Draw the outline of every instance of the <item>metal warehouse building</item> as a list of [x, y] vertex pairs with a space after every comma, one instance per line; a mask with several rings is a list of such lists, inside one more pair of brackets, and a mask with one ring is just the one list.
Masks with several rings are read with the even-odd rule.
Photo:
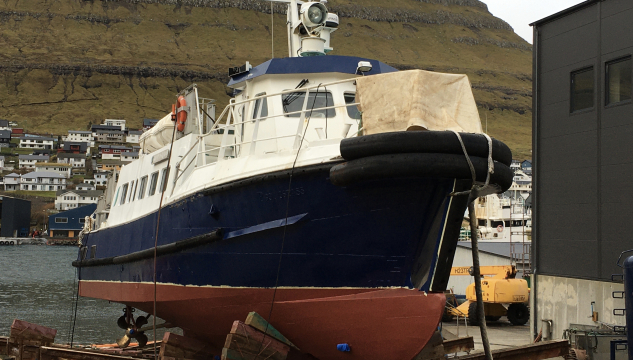
[[611, 291], [622, 290], [622, 285], [610, 281], [612, 274], [622, 273], [616, 262], [621, 252], [633, 248], [631, 229], [633, 210], [633, 107], [631, 100], [633, 37], [633, 0], [590, 0], [534, 23], [533, 78], [533, 143], [534, 177], [533, 280], [531, 329], [535, 334], [550, 324], [553, 338], [560, 338], [570, 324], [599, 325], [592, 318], [592, 310], [598, 312], [598, 321], [623, 325], [624, 317], [613, 316], [613, 308], [624, 308], [624, 301], [612, 299]]

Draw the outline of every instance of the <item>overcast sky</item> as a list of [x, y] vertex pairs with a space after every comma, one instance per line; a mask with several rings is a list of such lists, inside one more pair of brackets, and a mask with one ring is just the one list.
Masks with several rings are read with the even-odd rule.
[[480, 0], [488, 5], [489, 11], [495, 16], [502, 19], [510, 24], [516, 33], [530, 43], [532, 43], [532, 28], [528, 25], [535, 21], [546, 17], [584, 1], [585, 0]]

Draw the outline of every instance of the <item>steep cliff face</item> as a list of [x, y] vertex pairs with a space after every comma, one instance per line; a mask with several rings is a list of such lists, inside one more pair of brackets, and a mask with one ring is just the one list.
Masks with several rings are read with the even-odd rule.
[[[83, 129], [106, 118], [126, 118], [132, 127], [139, 127], [143, 117], [161, 117], [169, 110], [175, 93], [194, 82], [199, 84], [201, 96], [217, 99], [221, 107], [228, 102], [226, 68], [247, 62], [258, 64], [271, 58], [271, 39], [274, 35], [274, 56], [288, 56], [285, 28], [285, 5], [278, 3], [271, 3], [263, 1], [225, 0], [3, 0], [0, 5], [0, 116], [17, 122], [28, 130], [60, 134], [71, 128]], [[375, 58], [401, 69], [417, 68], [469, 74], [484, 123], [487, 119], [489, 133], [509, 143], [518, 157], [530, 157], [531, 85], [531, 46], [516, 35], [508, 24], [490, 14], [485, 4], [477, 0], [330, 0], [327, 6], [341, 17], [340, 29], [332, 35], [336, 54]]]

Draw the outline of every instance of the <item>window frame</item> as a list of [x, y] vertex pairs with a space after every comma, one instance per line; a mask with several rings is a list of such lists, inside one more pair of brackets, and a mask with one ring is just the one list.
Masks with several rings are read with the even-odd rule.
[[150, 180], [148, 192], [148, 197], [153, 196], [156, 192], [157, 187], [158, 183], [159, 171], [154, 171], [150, 176]]
[[[56, 217], [55, 219], [55, 223], [68, 223], [68, 218], [66, 217]], [[64, 221], [59, 221], [61, 220], [66, 220]]]
[[609, 102], [610, 98], [610, 87], [609, 66], [619, 63], [629, 61], [629, 66], [630, 76], [629, 81], [631, 86], [633, 86], [633, 60], [631, 54], [624, 56], [605, 62], [605, 87], [604, 91], [605, 95], [605, 107], [611, 107], [631, 103], [633, 98], [633, 89], [630, 89], [629, 95], [629, 99], [622, 100], [615, 102]]
[[140, 184], [138, 194], [138, 200], [142, 200], [144, 197], [145, 190], [148, 178], [147, 174], [146, 176], [143, 176], [140, 180]]
[[159, 189], [161, 190], [158, 192], [163, 192], [166, 190], [170, 172], [168, 167], [161, 169], [161, 173], [160, 180], [161, 178]]
[[[596, 84], [595, 65], [590, 65], [572, 71], [570, 72], [569, 85], [569, 113], [574, 114], [586, 112], [594, 110], [596, 106], [595, 96], [596, 90]], [[592, 106], [580, 109], [574, 109], [574, 87], [575, 89], [574, 77], [575, 75], [591, 71], [593, 73], [592, 82]]]
[[[289, 112], [303, 111], [303, 102], [305, 99], [306, 91], [304, 90], [302, 91], [298, 91], [291, 93], [286, 93], [281, 96], [283, 117], [291, 119], [297, 118], [301, 118], [301, 112], [289, 115], [286, 114]], [[331, 90], [317, 91], [311, 91], [308, 95], [308, 103], [306, 107], [305, 118], [310, 114], [310, 109], [312, 105], [310, 103], [310, 97], [314, 96], [317, 100], [317, 96], [321, 94], [325, 94], [325, 107], [336, 106], [334, 100], [334, 96]], [[299, 101], [301, 104], [299, 110], [287, 111], [284, 102], [286, 98], [291, 96], [299, 96], [291, 102]], [[316, 108], [313, 110], [317, 112], [322, 111], [326, 114], [323, 118], [332, 119], [336, 117], [337, 113], [336, 108], [331, 108], [323, 110], [323, 108]], [[328, 100], [331, 100], [332, 104], [328, 104]], [[334, 114], [331, 116], [329, 115], [330, 111]], [[301, 97], [304, 99], [300, 101]]]
[[[262, 114], [260, 114], [260, 121], [265, 121], [268, 117], [268, 97], [266, 97], [259, 99], [255, 100], [253, 107], [253, 111], [251, 119], [253, 123], [254, 122], [258, 119], [257, 117], [257, 113], [259, 110], [260, 105], [262, 108]], [[266, 95], [266, 92], [263, 92], [256, 94], [255, 97], [264, 96]], [[266, 113], [264, 115], [264, 111], [265, 109]], [[261, 106], [263, 104], [266, 106]]]
[[[356, 103], [355, 96], [356, 98], [356, 92], [346, 91], [343, 94], [345, 104], [346, 104], [346, 112], [349, 118], [353, 120], [357, 121], [361, 120], [361, 113], [357, 105], [347, 105], [348, 104], [347, 100], [347, 96], [352, 95], [354, 98], [352, 102], [350, 103]], [[349, 112], [349, 108], [351, 108], [351, 107], [355, 108], [357, 113], [358, 113], [359, 117], [357, 118], [352, 117]]]
[[121, 188], [122, 189], [121, 194], [121, 199], [119, 205], [124, 205], [126, 201], [127, 192], [129, 185], [129, 183], [125, 183]]

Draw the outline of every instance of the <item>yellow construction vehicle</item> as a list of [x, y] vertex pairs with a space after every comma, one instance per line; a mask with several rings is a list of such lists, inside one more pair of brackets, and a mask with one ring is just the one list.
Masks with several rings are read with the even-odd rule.
[[[498, 321], [502, 316], [506, 316], [513, 325], [525, 325], [529, 319], [529, 310], [527, 306], [529, 291], [528, 285], [526, 280], [515, 278], [517, 272], [515, 266], [481, 266], [480, 268], [485, 317], [489, 321]], [[475, 284], [471, 283], [466, 290], [466, 301], [457, 307], [448, 303], [445, 315], [467, 317], [470, 324], [479, 324], [476, 312], [476, 301]], [[468, 275], [473, 275], [472, 267], [452, 267], [451, 276]]]

